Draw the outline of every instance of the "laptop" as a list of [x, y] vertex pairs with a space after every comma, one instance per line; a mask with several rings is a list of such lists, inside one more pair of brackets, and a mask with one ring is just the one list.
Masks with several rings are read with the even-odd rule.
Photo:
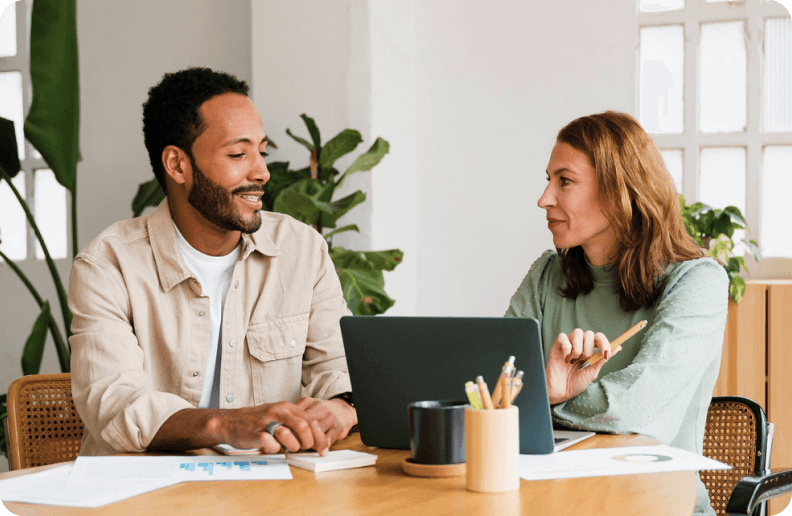
[[545, 379], [545, 371], [538, 320], [532, 319], [500, 318], [359, 316], [345, 316], [340, 322], [358, 418], [362, 442], [370, 447], [410, 449], [407, 406], [410, 402], [428, 400], [458, 400], [466, 404], [465, 383], [481, 375], [493, 391], [503, 365], [512, 354], [516, 357], [515, 368], [524, 371], [523, 387], [514, 403], [520, 410], [520, 454], [549, 454], [593, 436], [594, 432], [558, 431], [554, 435]]

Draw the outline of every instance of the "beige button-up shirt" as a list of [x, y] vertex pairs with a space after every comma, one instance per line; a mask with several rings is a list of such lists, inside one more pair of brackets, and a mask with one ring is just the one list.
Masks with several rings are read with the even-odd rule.
[[[201, 295], [201, 286], [181, 258], [166, 198], [152, 215], [119, 222], [104, 231], [75, 259], [70, 277], [69, 306], [74, 316], [70, 341], [73, 399], [86, 428], [80, 454], [93, 455], [142, 451], [148, 446], [162, 424], [178, 410], [198, 407], [204, 381], [210, 337], [209, 297]], [[340, 317], [349, 314], [325, 241], [314, 229], [284, 214], [261, 212], [262, 226], [256, 233], [242, 236], [242, 254], [234, 270], [223, 313], [220, 385], [220, 408], [237, 408], [286, 400], [293, 402], [304, 396], [326, 399], [351, 389], [339, 324]]]

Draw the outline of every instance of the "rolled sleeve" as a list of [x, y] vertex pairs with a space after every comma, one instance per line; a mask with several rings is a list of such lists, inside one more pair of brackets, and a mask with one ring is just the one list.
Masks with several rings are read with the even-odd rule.
[[305, 352], [303, 358], [303, 395], [317, 398], [326, 399], [344, 392], [351, 391], [351, 387], [339, 323], [341, 316], [351, 315], [343, 297], [340, 282], [333, 263], [329, 255], [326, 242], [322, 240], [318, 250], [319, 258], [310, 311], [309, 327]]
[[193, 407], [190, 403], [176, 395], [153, 390], [149, 375], [144, 369], [144, 356], [134, 332], [128, 296], [122, 277], [111, 265], [89, 255], [80, 255], [74, 262], [70, 278], [69, 305], [73, 315], [71, 345], [72, 388], [75, 405], [86, 427], [88, 436], [81, 452], [95, 454], [144, 451], [164, 421], [180, 409]]

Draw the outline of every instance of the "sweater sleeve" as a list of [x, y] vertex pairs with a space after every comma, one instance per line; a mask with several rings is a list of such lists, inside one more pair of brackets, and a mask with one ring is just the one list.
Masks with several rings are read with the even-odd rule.
[[548, 250], [543, 253], [532, 265], [516, 291], [511, 298], [509, 306], [506, 311], [504, 317], [511, 318], [534, 318], [538, 320], [541, 328], [545, 300], [547, 292], [549, 271], [557, 256], [554, 251]]
[[683, 263], [673, 272], [658, 303], [641, 342], [639, 351], [632, 363], [591, 383], [585, 391], [574, 398], [553, 407], [554, 418], [568, 425], [597, 431], [641, 433], [669, 444], [679, 430], [687, 410], [706, 373], [717, 360], [719, 366], [728, 306], [728, 280], [724, 269], [711, 259], [701, 259]]

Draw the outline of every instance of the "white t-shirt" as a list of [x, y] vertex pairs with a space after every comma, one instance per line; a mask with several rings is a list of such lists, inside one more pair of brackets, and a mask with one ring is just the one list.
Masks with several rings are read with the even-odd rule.
[[222, 337], [222, 322], [223, 308], [233, 274], [233, 269], [241, 254], [241, 243], [230, 254], [223, 256], [212, 256], [204, 254], [192, 247], [183, 236], [174, 223], [176, 230], [178, 247], [187, 266], [197, 278], [202, 289], [202, 295], [210, 297], [210, 340], [208, 344], [208, 356], [199, 408], [219, 408], [219, 395], [220, 371], [222, 348], [220, 344]]

